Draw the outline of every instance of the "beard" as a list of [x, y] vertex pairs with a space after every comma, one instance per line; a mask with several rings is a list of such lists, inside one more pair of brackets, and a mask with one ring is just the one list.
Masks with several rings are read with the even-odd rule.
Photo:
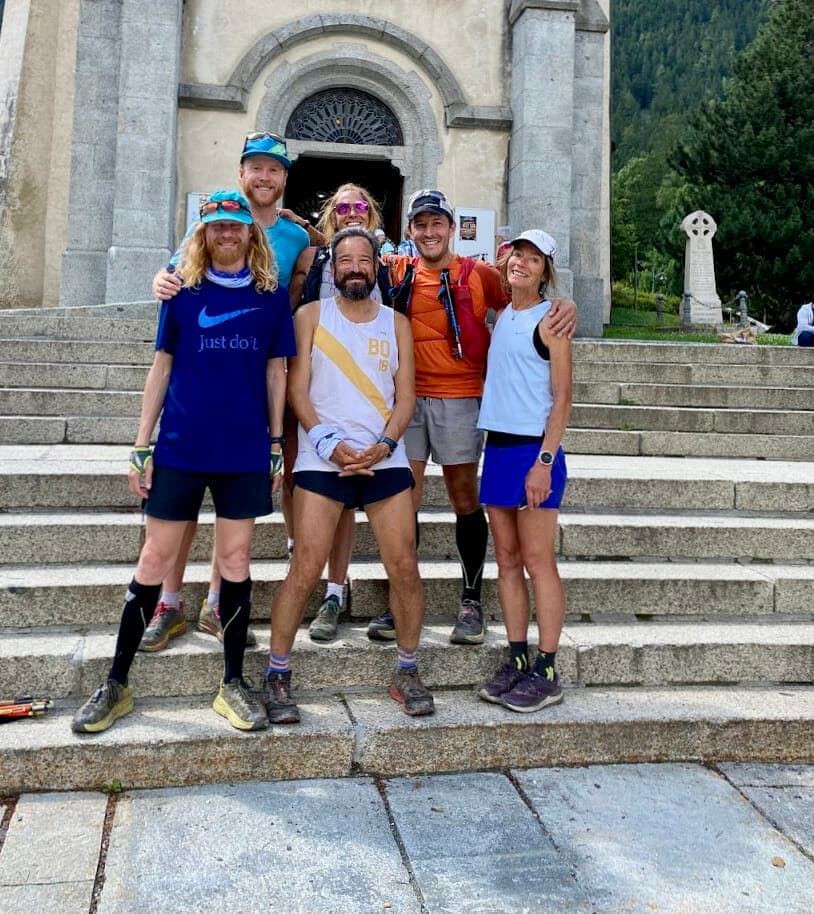
[[206, 248], [211, 263], [214, 262], [218, 263], [221, 268], [227, 268], [240, 263], [246, 259], [250, 244], [246, 241], [227, 245], [214, 242]]
[[342, 297], [352, 301], [360, 301], [369, 297], [375, 286], [375, 281], [368, 276], [360, 273], [347, 274], [340, 278], [335, 277], [335, 286]]

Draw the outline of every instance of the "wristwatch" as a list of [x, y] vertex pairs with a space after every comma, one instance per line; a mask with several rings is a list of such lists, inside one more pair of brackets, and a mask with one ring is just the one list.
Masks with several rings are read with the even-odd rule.
[[551, 466], [554, 461], [554, 454], [546, 450], [539, 452], [538, 459], [540, 463], [546, 466]]
[[389, 450], [388, 457], [392, 456], [397, 446], [397, 442], [390, 438], [383, 435], [379, 438], [378, 443], [382, 443], [386, 444]]

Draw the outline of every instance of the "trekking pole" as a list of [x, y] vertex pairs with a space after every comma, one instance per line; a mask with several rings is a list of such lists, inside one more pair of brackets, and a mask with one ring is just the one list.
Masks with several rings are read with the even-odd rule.
[[46, 697], [35, 698], [31, 696], [22, 696], [6, 701], [0, 701], [0, 722], [29, 717], [40, 717], [53, 705], [52, 700]]

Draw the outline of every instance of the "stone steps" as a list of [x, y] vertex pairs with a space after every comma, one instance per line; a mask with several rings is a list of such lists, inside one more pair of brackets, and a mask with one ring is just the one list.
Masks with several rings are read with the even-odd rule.
[[[569, 482], [565, 500], [566, 509], [603, 510], [608, 508], [673, 510], [807, 512], [814, 508], [814, 481], [805, 465], [791, 461], [745, 465], [742, 461], [600, 457], [568, 454]], [[17, 511], [21, 509], [110, 508], [138, 508], [138, 500], [127, 490], [126, 471], [129, 446], [36, 446], [0, 447], [0, 511]], [[428, 507], [446, 507], [448, 503], [440, 468], [430, 463], [425, 479], [424, 504]]]
[[[790, 515], [786, 517], [703, 514], [595, 514], [562, 512], [556, 553], [562, 558], [646, 558], [719, 560], [724, 558], [766, 561], [809, 560], [814, 554], [814, 517]], [[56, 564], [97, 562], [102, 555], [109, 562], [125, 562], [139, 553], [144, 524], [140, 514], [103, 512], [43, 513], [7, 513], [0, 515], [0, 534], [6, 542], [0, 564]], [[453, 513], [430, 510], [421, 514], [420, 559], [452, 558], [456, 553]], [[281, 515], [272, 515], [257, 520], [253, 548], [254, 559], [278, 559], [286, 557], [286, 537]], [[213, 514], [203, 511], [190, 557], [194, 560], [204, 560], [210, 555]], [[372, 559], [377, 553], [377, 546], [364, 514], [357, 514], [355, 555]]]
[[[671, 561], [589, 562], [565, 561], [559, 565], [567, 596], [569, 620], [619, 621], [641, 619], [729, 620], [779, 617], [790, 620], [814, 618], [814, 565], [769, 563], [683, 563]], [[117, 625], [125, 588], [133, 573], [134, 558], [127, 563], [113, 564], [0, 566], [0, 629], [10, 630], [27, 627]], [[353, 561], [348, 572], [352, 583], [352, 602], [343, 619], [362, 621], [385, 611], [389, 593], [383, 567], [379, 562]], [[451, 618], [460, 596], [460, 569], [457, 561], [422, 563], [421, 570], [429, 616]], [[253, 620], [267, 622], [274, 594], [287, 572], [287, 561], [252, 561]], [[194, 624], [209, 578], [209, 562], [189, 562], [183, 584], [187, 620]], [[483, 602], [491, 616], [499, 615], [496, 564], [487, 561], [484, 571]], [[306, 617], [311, 619], [324, 594], [324, 586], [318, 586], [310, 601]]]
[[305, 694], [299, 699], [304, 721], [293, 727], [276, 726], [260, 733], [238, 733], [209, 709], [213, 695], [195, 698], [149, 699], [138, 702], [135, 711], [109, 731], [95, 736], [75, 736], [68, 727], [74, 704], [66, 702], [40, 719], [5, 727], [0, 762], [0, 781], [8, 793], [36, 790], [95, 790], [112, 783], [125, 789], [235, 781], [371, 775], [386, 777], [441, 772], [544, 766], [680, 760], [709, 761], [725, 760], [811, 762], [814, 758], [814, 690], [775, 685], [742, 687], [567, 688], [564, 702], [539, 715], [521, 715], [475, 700], [469, 691], [437, 691], [435, 716], [410, 720], [380, 691], [359, 694], [351, 691]]
[[[585, 686], [644, 686], [770, 682], [783, 683], [809, 683], [814, 669], [814, 622], [772, 620], [746, 623], [567, 623], [557, 655], [557, 669], [564, 683]], [[37, 629], [3, 634], [0, 695], [12, 695], [21, 681], [29, 692], [82, 701], [105, 679], [115, 647], [116, 625], [83, 630]], [[395, 647], [370, 643], [361, 624], [343, 624], [338, 640], [329, 645], [315, 645], [300, 628], [292, 656], [292, 669], [297, 687], [305, 691], [332, 689], [387, 689], [395, 662]], [[153, 654], [138, 654], [131, 671], [130, 683], [136, 697], [192, 696], [215, 689], [223, 668], [222, 650], [216, 639], [194, 630], [173, 641], [166, 650]], [[480, 648], [449, 645], [451, 624], [425, 623], [420, 650], [423, 681], [431, 688], [467, 688], [489, 676], [505, 659], [505, 643], [502, 625], [495, 625]], [[245, 671], [250, 679], [260, 682], [267, 666], [269, 627], [257, 626], [258, 646], [246, 650]]]

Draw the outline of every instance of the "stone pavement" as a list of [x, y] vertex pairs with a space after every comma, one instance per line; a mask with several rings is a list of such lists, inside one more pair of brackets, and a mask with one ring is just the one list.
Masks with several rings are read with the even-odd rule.
[[714, 768], [671, 763], [455, 774], [383, 780], [364, 778], [228, 784], [129, 792], [124, 794], [59, 793], [29, 794], [6, 801], [0, 832], [0, 910], [5, 914], [167, 914], [269, 912], [286, 914], [490, 914], [557, 911], [563, 914], [766, 914], [810, 914], [814, 909], [814, 766], [725, 763]]

